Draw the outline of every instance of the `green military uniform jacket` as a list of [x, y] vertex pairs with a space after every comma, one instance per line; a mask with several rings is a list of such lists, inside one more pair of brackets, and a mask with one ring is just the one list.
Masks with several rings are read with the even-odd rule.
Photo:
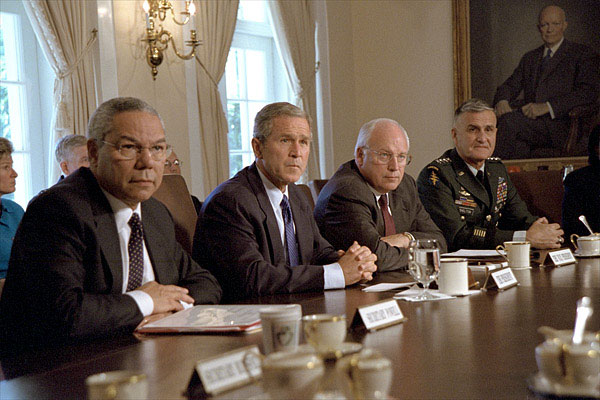
[[485, 186], [473, 174], [455, 149], [451, 149], [425, 167], [421, 172], [417, 181], [419, 195], [424, 206], [436, 224], [443, 232], [451, 252], [462, 248], [473, 249], [490, 249], [503, 242], [512, 240], [514, 231], [527, 229], [537, 218], [530, 214], [511, 181], [505, 167], [498, 157], [488, 158], [485, 163], [485, 173], [491, 194], [491, 199]]

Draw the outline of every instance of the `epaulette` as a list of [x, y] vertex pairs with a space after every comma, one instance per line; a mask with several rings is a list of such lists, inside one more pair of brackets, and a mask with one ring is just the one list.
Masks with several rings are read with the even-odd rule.
[[502, 162], [501, 158], [497, 157], [489, 157], [485, 160], [487, 161], [496, 162]]
[[447, 157], [443, 158], [439, 158], [433, 161], [433, 162], [437, 163], [441, 165], [445, 165], [451, 163], [451, 159]]

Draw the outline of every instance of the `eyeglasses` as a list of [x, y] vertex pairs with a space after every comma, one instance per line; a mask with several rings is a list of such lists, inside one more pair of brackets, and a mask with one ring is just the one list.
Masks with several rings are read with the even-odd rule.
[[172, 167], [170, 166], [181, 166], [182, 162], [178, 159], [176, 159], [171, 162], [170, 160], [166, 160], [164, 164], [165, 167], [170, 168]]
[[381, 164], [387, 164], [391, 161], [394, 156], [399, 165], [406, 165], [410, 164], [412, 157], [408, 154], [397, 154], [395, 155], [391, 153], [386, 152], [382, 152], [371, 149], [365, 145], [364, 149], [368, 150], [375, 154], [375, 159]]
[[145, 147], [138, 145], [129, 143], [123, 144], [116, 144], [105, 141], [102, 141], [102, 143], [109, 145], [113, 147], [120, 153], [122, 157], [129, 160], [134, 159], [139, 156], [144, 149], [148, 149], [150, 154], [151, 158], [156, 161], [160, 161], [169, 156], [172, 150], [171, 146], [165, 143], [159, 143], [149, 147]]

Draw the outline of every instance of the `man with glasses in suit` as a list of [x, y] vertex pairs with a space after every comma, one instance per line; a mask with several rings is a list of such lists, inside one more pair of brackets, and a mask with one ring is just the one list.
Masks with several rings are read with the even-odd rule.
[[442, 253], [446, 250], [445, 240], [440, 230], [431, 219], [419, 200], [415, 180], [403, 171], [410, 161], [408, 135], [399, 123], [390, 119], [381, 118], [365, 123], [360, 130], [355, 148], [355, 159], [344, 163], [323, 188], [318, 197], [314, 212], [315, 218], [323, 236], [335, 246], [344, 248], [352, 240], [356, 240], [370, 248], [377, 256], [377, 265], [379, 272], [406, 268], [408, 261], [407, 247], [412, 239], [438, 239]]
[[161, 183], [165, 161], [170, 152], [161, 118], [150, 105], [136, 98], [116, 98], [101, 104], [91, 117], [88, 128], [90, 168], [83, 167], [35, 198], [28, 207], [14, 240], [7, 279], [0, 303], [0, 335], [5, 343], [40, 345], [53, 342], [103, 337], [132, 332], [138, 326], [199, 303], [219, 303], [222, 291], [212, 275], [195, 263], [176, 241], [173, 220], [164, 205], [151, 197]]

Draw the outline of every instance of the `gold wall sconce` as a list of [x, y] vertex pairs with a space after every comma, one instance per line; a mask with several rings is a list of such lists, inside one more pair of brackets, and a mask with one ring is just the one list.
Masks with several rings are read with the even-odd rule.
[[182, 26], [191, 21], [193, 26], [196, 8], [193, 0], [185, 0], [185, 10], [180, 13], [183, 18], [181, 21], [177, 19], [172, 2], [168, 0], [144, 0], [143, 5], [146, 21], [146, 38], [141, 40], [147, 43], [146, 56], [147, 61], [151, 69], [153, 80], [155, 80], [158, 72], [157, 68], [162, 62], [164, 57], [163, 52], [167, 49], [170, 41], [175, 54], [183, 60], [189, 60], [195, 57], [195, 48], [201, 44], [201, 41], [196, 39], [196, 29], [190, 29], [190, 40], [185, 41], [185, 45], [193, 47], [188, 54], [179, 53], [172, 35], [168, 30], [164, 29], [163, 24], [166, 18], [168, 12], [170, 12], [173, 20], [176, 24]]

